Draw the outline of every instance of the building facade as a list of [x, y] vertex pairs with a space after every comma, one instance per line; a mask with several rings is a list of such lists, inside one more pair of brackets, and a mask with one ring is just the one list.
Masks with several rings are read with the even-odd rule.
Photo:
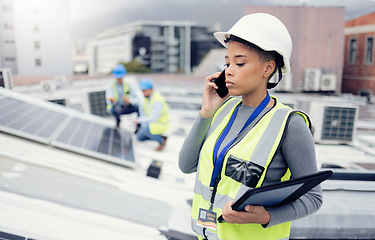
[[368, 14], [346, 21], [345, 26], [345, 47], [344, 70], [342, 91], [345, 93], [351, 93], [356, 95], [371, 96], [375, 93], [375, 77], [374, 48], [375, 26], [375, 12], [373, 12]]
[[88, 44], [87, 51], [89, 62], [89, 74], [105, 73], [109, 73], [112, 69], [114, 65], [120, 62], [129, 62], [135, 59], [147, 65], [153, 72], [172, 73], [182, 72], [187, 73], [191, 73], [192, 69], [197, 66], [202, 58], [215, 43], [212, 33], [208, 32], [207, 27], [188, 22], [162, 21], [140, 21], [112, 28], [101, 34]]
[[345, 11], [344, 7], [309, 7], [255, 6], [246, 6], [244, 10], [245, 15], [258, 12], [263, 12], [271, 14], [279, 18], [286, 26], [290, 33], [293, 44], [293, 48], [291, 58], [291, 74], [285, 77], [276, 89], [283, 91], [327, 92], [333, 92], [337, 94], [341, 93], [341, 83], [343, 68], [343, 61], [344, 35], [343, 31], [345, 22]]
[[46, 0], [35, 0], [31, 1], [15, 0], [0, 0], [0, 68], [10, 68], [15, 75], [24, 76], [43, 76], [64, 75], [72, 73], [71, 54], [71, 49], [69, 17], [69, 3], [64, 0], [56, 0], [52, 1]]
[[16, 55], [15, 35], [14, 24], [14, 4], [12, 0], [0, 0], [0, 68], [10, 68], [13, 72], [17, 72]]

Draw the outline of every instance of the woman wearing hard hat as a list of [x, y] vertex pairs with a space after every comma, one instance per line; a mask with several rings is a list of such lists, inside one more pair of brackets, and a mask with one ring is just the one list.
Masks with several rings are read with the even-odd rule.
[[[214, 34], [218, 41], [227, 48], [225, 59], [225, 84], [230, 94], [220, 98], [216, 91], [218, 87], [214, 82], [222, 73], [216, 73], [206, 78], [200, 113], [195, 122], [180, 151], [179, 166], [184, 173], [198, 172], [194, 192], [192, 216], [192, 227], [200, 239], [254, 239], [258, 240], [289, 239], [290, 221], [315, 213], [322, 205], [322, 194], [320, 186], [314, 188], [298, 199], [290, 203], [266, 209], [262, 206], [247, 205], [244, 211], [233, 211], [231, 206], [246, 190], [318, 172], [314, 144], [310, 129], [310, 121], [306, 114], [292, 109], [281, 103], [274, 97], [270, 97], [267, 90], [276, 86], [282, 77], [290, 72], [290, 58], [292, 50], [292, 42], [288, 31], [282, 22], [274, 16], [262, 12], [242, 17], [228, 32], [218, 32]], [[276, 72], [278, 76], [276, 83], [268, 82]], [[221, 214], [225, 221], [220, 222], [216, 220]], [[230, 96], [241, 96], [241, 98], [235, 98]]]

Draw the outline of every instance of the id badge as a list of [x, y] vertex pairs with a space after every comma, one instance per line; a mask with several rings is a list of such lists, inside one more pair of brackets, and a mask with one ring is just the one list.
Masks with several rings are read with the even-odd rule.
[[207, 210], [200, 208], [199, 210], [199, 214], [198, 218], [197, 225], [200, 226], [216, 231], [217, 219], [217, 215], [215, 212], [208, 210]]

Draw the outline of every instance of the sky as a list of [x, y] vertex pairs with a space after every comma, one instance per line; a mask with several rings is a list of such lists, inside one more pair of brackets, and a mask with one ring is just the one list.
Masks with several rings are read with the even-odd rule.
[[216, 31], [227, 30], [243, 15], [244, 7], [249, 5], [264, 6], [302, 6], [345, 7], [345, 14], [347, 19], [359, 16], [370, 11], [375, 11], [375, 0], [182, 0], [79, 0], [69, 0], [70, 6], [70, 15], [72, 39], [75, 41], [85, 41], [110, 28], [136, 21], [144, 20], [159, 21], [188, 21], [210, 27], [216, 27], [210, 29]]
[[[295, 6], [305, 4], [308, 6], [345, 6], [347, 15], [349, 17], [354, 16], [370, 9], [375, 9], [375, 0], [183, 0], [185, 1], [177, 0], [98, 0], [70, 0], [70, 14], [72, 22], [80, 21], [88, 18], [104, 16], [114, 12], [123, 11], [125, 15], [130, 11], [152, 11], [152, 8], [159, 8], [161, 7], [170, 9], [171, 11], [181, 13], [181, 17], [185, 16], [187, 13], [186, 9], [192, 10], [204, 7], [207, 14], [213, 14], [212, 10], [216, 9], [215, 6], [219, 5], [236, 8], [245, 5], [272, 5]], [[159, 16], [161, 17], [168, 18], [168, 16]]]

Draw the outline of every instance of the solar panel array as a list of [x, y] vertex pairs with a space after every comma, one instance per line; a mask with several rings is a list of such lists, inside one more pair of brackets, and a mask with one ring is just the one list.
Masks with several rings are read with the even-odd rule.
[[94, 121], [77, 113], [72, 115], [67, 111], [61, 111], [57, 105], [50, 103], [35, 103], [35, 100], [31, 101], [27, 101], [24, 97], [20, 98], [12, 94], [6, 94], [6, 91], [0, 91], [0, 131], [5, 132], [53, 146], [83, 154], [104, 160], [130, 167], [134, 167], [135, 163], [134, 154], [132, 146], [132, 138], [130, 132], [123, 129], [116, 129], [108, 126], [98, 121]]

